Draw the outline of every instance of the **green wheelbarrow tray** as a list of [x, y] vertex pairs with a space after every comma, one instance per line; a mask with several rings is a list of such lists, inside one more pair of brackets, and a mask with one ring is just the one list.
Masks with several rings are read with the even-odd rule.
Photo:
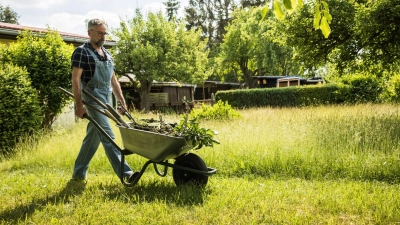
[[182, 137], [175, 137], [149, 131], [141, 130], [133, 128], [128, 128], [118, 125], [117, 126], [119, 129], [121, 136], [123, 147], [127, 150], [133, 153], [141, 156], [151, 160], [155, 162], [159, 162], [167, 160], [176, 158], [181, 155], [188, 152], [192, 148], [191, 143], [189, 143]]

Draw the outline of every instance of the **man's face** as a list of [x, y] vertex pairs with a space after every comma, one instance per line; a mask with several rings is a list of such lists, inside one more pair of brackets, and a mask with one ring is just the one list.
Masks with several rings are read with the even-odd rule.
[[88, 33], [90, 40], [91, 43], [94, 44], [99, 47], [103, 46], [103, 45], [105, 41], [105, 37], [108, 33], [105, 31], [107, 30], [105, 25], [97, 25], [99, 26], [95, 26], [90, 29], [89, 29]]

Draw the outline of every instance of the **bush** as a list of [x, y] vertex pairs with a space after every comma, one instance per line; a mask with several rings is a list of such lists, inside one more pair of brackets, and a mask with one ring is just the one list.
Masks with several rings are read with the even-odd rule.
[[350, 74], [342, 77], [343, 84], [348, 85], [350, 89], [343, 93], [347, 102], [352, 103], [358, 103], [375, 102], [379, 101], [379, 96], [381, 95], [383, 88], [383, 82], [374, 75], [367, 73], [358, 73], [354, 74]]
[[383, 98], [384, 99], [393, 102], [400, 102], [400, 74], [395, 74], [391, 76], [386, 87], [386, 88], [382, 94]]
[[70, 97], [64, 94], [57, 89], [59, 86], [68, 89], [71, 87], [71, 69], [70, 58], [73, 51], [73, 46], [65, 43], [59, 34], [55, 31], [48, 30], [47, 32], [38, 35], [28, 31], [24, 31], [19, 35], [16, 43], [11, 43], [7, 50], [6, 55], [0, 56], [0, 60], [12, 63], [21, 67], [25, 67], [28, 73], [32, 85], [37, 91], [40, 105], [43, 115], [41, 125], [44, 128], [50, 128], [56, 117], [62, 110], [67, 103], [71, 101]]
[[220, 91], [216, 92], [216, 100], [227, 101], [234, 107], [241, 108], [260, 107], [264, 107], [268, 106], [273, 107], [285, 107], [306, 106], [315, 105], [332, 104], [343, 103], [345, 100], [342, 94], [343, 90], [347, 90], [347, 87], [343, 85], [319, 85], [317, 86], [306, 86], [282, 88], [269, 88], [247, 89], [240, 90]]
[[235, 110], [226, 102], [225, 103], [220, 100], [217, 103], [212, 106], [208, 105], [207, 105], [203, 103], [200, 108], [193, 109], [190, 113], [189, 117], [193, 118], [196, 118], [210, 120], [229, 120], [235, 118], [241, 117], [240, 113]]
[[0, 152], [4, 152], [11, 149], [22, 135], [29, 134], [36, 131], [40, 128], [41, 120], [41, 110], [39, 105], [37, 93], [35, 89], [31, 87], [31, 83], [26, 70], [11, 64], [0, 64], [0, 100]]

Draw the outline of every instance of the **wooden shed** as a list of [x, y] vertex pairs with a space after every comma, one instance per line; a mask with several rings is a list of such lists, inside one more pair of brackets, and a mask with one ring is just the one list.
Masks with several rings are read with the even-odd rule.
[[[184, 100], [193, 108], [194, 92], [196, 85], [191, 84], [187, 84], [175, 82], [161, 82], [153, 81], [150, 92], [149, 97], [150, 105], [152, 110], [158, 110], [164, 108], [168, 108], [172, 109], [176, 111], [181, 111], [185, 109]], [[135, 74], [127, 74], [118, 79], [121, 86], [124, 96], [129, 108], [140, 108], [140, 96], [130, 84], [135, 80]]]
[[164, 107], [168, 107], [178, 111], [184, 110], [185, 106], [184, 102], [188, 103], [192, 108], [194, 97], [194, 92], [196, 85], [190, 84], [185, 84], [174, 82], [154, 82], [151, 88], [150, 97], [150, 103], [153, 109], [158, 109]]
[[211, 99], [211, 95], [213, 94], [215, 95], [217, 91], [239, 89], [243, 88], [243, 84], [235, 82], [231, 82], [211, 81], [206, 81], [201, 85], [200, 85], [195, 88], [194, 97], [195, 101], [202, 101]]

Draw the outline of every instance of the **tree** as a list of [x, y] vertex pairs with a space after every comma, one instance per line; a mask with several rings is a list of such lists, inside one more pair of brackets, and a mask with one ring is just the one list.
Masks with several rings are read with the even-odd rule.
[[243, 8], [256, 7], [263, 5], [266, 2], [263, 0], [241, 0], [241, 5]]
[[398, 64], [400, 55], [400, 26], [397, 22], [400, 18], [400, 0], [393, 1], [387, 0], [368, 1], [358, 0], [345, 1], [337, 0], [327, 0], [333, 17], [336, 18], [331, 22], [332, 31], [328, 39], [324, 38], [317, 32], [313, 32], [313, 28], [308, 24], [312, 23], [314, 10], [312, 4], [305, 5], [301, 10], [297, 11], [290, 15], [284, 20], [277, 22], [277, 26], [275, 32], [281, 36], [286, 45], [295, 49], [295, 60], [302, 62], [305, 70], [313, 71], [329, 63], [341, 74], [345, 71], [349, 72], [354, 71], [366, 70], [379, 74], [386, 69], [391, 69], [393, 65]]
[[267, 20], [260, 24], [261, 12], [260, 8], [245, 10], [238, 10], [234, 12], [234, 19], [231, 24], [227, 27], [227, 33], [221, 46], [221, 52], [219, 56], [220, 68], [239, 68], [240, 71], [238, 81], [243, 80], [248, 88], [254, 86], [252, 76], [259, 75], [281, 75], [298, 74], [298, 66], [291, 62], [292, 54], [292, 49], [283, 46], [271, 36], [269, 36], [270, 26], [271, 22]]
[[167, 2], [163, 2], [163, 3], [166, 7], [167, 14], [168, 20], [169, 21], [171, 21], [173, 18], [177, 16], [177, 12], [180, 7], [180, 2], [179, 2], [176, 0], [168, 0]]
[[19, 24], [18, 22], [18, 18], [19, 18], [18, 14], [8, 6], [6, 7], [2, 7], [4, 6], [0, 5], [0, 22], [2, 22], [14, 24]]
[[19, 35], [16, 43], [11, 43], [7, 50], [7, 56], [2, 60], [14, 63], [17, 66], [26, 68], [33, 86], [38, 93], [39, 103], [42, 110], [42, 128], [50, 128], [56, 117], [70, 100], [70, 98], [56, 89], [60, 86], [66, 88], [71, 88], [71, 72], [70, 57], [73, 51], [73, 46], [66, 44], [57, 32], [48, 29], [46, 33], [35, 34], [30, 31], [24, 31]]
[[214, 37], [215, 28], [214, 23], [215, 19], [214, 6], [214, 1], [210, 0], [189, 0], [189, 7], [185, 8], [187, 25], [187, 30], [193, 29], [202, 31], [202, 37], [208, 39], [208, 45], [210, 46], [213, 41]]
[[[310, 3], [314, 5], [314, 9], [313, 24], [314, 28], [321, 31], [325, 38], [328, 38], [331, 32], [330, 26], [328, 25], [332, 22], [332, 17], [329, 11], [329, 7], [327, 1], [321, 0], [315, 0]], [[269, 8], [273, 8], [273, 11], [277, 19], [283, 20], [285, 16], [284, 9], [283, 11], [281, 5], [283, 5], [289, 15], [298, 8], [303, 8], [303, 0], [271, 0], [269, 6], [265, 6], [262, 10], [262, 17], [265, 18], [269, 9]]]
[[206, 68], [208, 52], [206, 49], [206, 41], [201, 41], [200, 31], [186, 31], [184, 23], [169, 22], [161, 13], [149, 13], [145, 19], [142, 14], [137, 11], [135, 17], [127, 21], [121, 21], [120, 28], [116, 29], [114, 32], [118, 40], [114, 55], [116, 64], [117, 71], [122, 74], [129, 73], [133, 73], [136, 77], [135, 89], [139, 92], [141, 99], [141, 109], [147, 111], [150, 109], [149, 101], [149, 94], [153, 80], [162, 81], [169, 81], [173, 80], [181, 82], [201, 83], [208, 77], [209, 73]]
[[222, 42], [223, 38], [226, 33], [226, 28], [233, 18], [232, 17], [232, 13], [237, 7], [237, 6], [233, 0], [217, 0], [215, 1], [216, 13], [217, 17], [216, 26], [215, 43], [219, 46]]
[[235, 0], [189, 0], [189, 7], [185, 7], [185, 17], [187, 25], [186, 25], [188, 30], [193, 29], [202, 31], [202, 37], [208, 39], [208, 46], [212, 51], [219, 46], [222, 41], [223, 37], [226, 33], [225, 28], [231, 20], [231, 16], [230, 15], [236, 7]]
[[363, 62], [369, 64], [378, 62], [382, 63], [385, 68], [400, 60], [400, 25], [398, 21], [400, 21], [400, 0], [378, 0], [374, 1], [369, 1], [365, 4], [357, 4], [357, 12], [355, 16], [355, 34], [359, 39], [359, 50], [364, 60]]
[[301, 9], [294, 12], [284, 20], [275, 20], [276, 25], [273, 32], [275, 36], [279, 36], [286, 46], [291, 47], [295, 49], [294, 60], [302, 63], [305, 71], [311, 72], [328, 63], [333, 63], [338, 68], [346, 68], [357, 56], [359, 48], [359, 42], [354, 34], [355, 15], [356, 11], [355, 6], [351, 1], [331, 0], [327, 0], [333, 17], [336, 18], [331, 22], [332, 32], [327, 39], [321, 33], [312, 31], [315, 29], [309, 25], [313, 22], [314, 6], [312, 3], [304, 5]]

